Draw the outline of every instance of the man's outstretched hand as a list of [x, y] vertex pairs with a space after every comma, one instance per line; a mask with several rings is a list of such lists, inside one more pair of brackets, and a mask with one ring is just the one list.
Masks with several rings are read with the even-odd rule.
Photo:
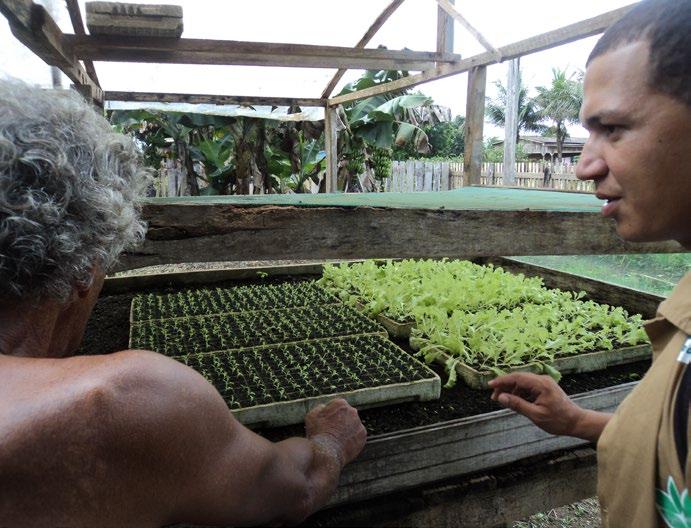
[[553, 379], [549, 376], [526, 373], [514, 373], [505, 376], [501, 376], [489, 382], [489, 386], [493, 389], [492, 399], [509, 408], [525, 416], [542, 429], [550, 434], [574, 436], [596, 443], [611, 415], [583, 409], [571, 401], [565, 393]]
[[342, 464], [347, 464], [357, 457], [364, 447], [367, 435], [366, 431], [359, 417], [358, 412], [343, 399], [336, 399], [325, 405], [323, 404], [317, 406], [308, 413], [305, 418], [306, 435], [308, 439], [332, 443], [339, 451]]

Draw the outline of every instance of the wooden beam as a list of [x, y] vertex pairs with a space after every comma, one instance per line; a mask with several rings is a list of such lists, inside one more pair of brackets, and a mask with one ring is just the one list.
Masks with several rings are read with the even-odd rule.
[[520, 58], [509, 60], [506, 88], [506, 98], [504, 111], [505, 121], [504, 131], [505, 131], [503, 162], [503, 184], [509, 186], [514, 186], [516, 179], [516, 157], [517, 137], [519, 130], [519, 104], [521, 83], [520, 70]]
[[[356, 49], [361, 49], [366, 46], [376, 33], [403, 2], [405, 0], [393, 0], [382, 12], [375, 20], [355, 46]], [[334, 75], [320, 96], [327, 99], [331, 94], [336, 86], [347, 70], [345, 69], [339, 69]], [[452, 53], [453, 49], [449, 52]]]
[[[81, 14], [80, 8], [77, 0], [65, 0], [75, 35], [85, 35], [86, 33]], [[84, 60], [84, 66], [86, 71], [96, 84], [100, 86], [100, 83], [97, 76], [93, 62], [89, 60]]]
[[381, 207], [302, 207], [266, 205], [253, 201], [245, 205], [221, 203], [212, 200], [177, 202], [153, 200], [144, 205], [143, 217], [149, 225], [146, 241], [139, 250], [122, 255], [118, 270], [137, 268], [152, 265], [204, 261], [307, 259], [408, 258], [463, 257], [503, 255], [543, 255], [665, 252], [684, 252], [683, 248], [676, 242], [634, 244], [622, 241], [616, 233], [614, 223], [602, 217], [599, 212], [513, 211], [428, 209], [393, 209]]
[[485, 110], [485, 99], [487, 66], [480, 66], [470, 71], [468, 78], [468, 84], [466, 106], [465, 133], [464, 166], [464, 184], [469, 185], [479, 185], [481, 181], [481, 169], [484, 148], [483, 137]]
[[[636, 4], [632, 4], [567, 26], [501, 47], [498, 50], [503, 60], [511, 59], [545, 50], [601, 33], [627, 13]], [[387, 92], [405, 89], [438, 79], [465, 72], [477, 66], [489, 65], [498, 61], [494, 53], [485, 52], [451, 64], [442, 65], [417, 75], [411, 76], [378, 86], [329, 99], [329, 105], [343, 104]]]
[[234, 105], [296, 106], [305, 107], [323, 107], [326, 103], [326, 99], [308, 98], [293, 98], [250, 96], [217, 95], [197, 94], [165, 93], [137, 92], [105, 91], [103, 100], [129, 102], [156, 102], [201, 104]]
[[102, 91], [96, 82], [91, 78], [68, 48], [65, 47], [63, 41], [65, 36], [44, 7], [34, 3], [30, 0], [0, 0], [0, 11], [7, 19], [15, 37], [49, 65], [58, 67], [71, 80], [78, 85], [85, 85], [89, 87], [92, 99], [98, 103], [102, 102]]
[[327, 68], [386, 69], [421, 70], [432, 67], [434, 62], [453, 62], [460, 58], [452, 56], [440, 56], [435, 52], [400, 51], [381, 49], [357, 49], [346, 47], [304, 45], [300, 44], [249, 42], [217, 40], [96, 36], [83, 36], [72, 35], [64, 37], [66, 42], [79, 59], [133, 62], [226, 65], [244, 65]]
[[327, 193], [333, 193], [338, 192], [338, 184], [337, 186], [338, 177], [337, 120], [338, 122], [337, 108], [333, 107], [326, 107], [325, 112], [324, 129], [325, 139], [326, 161], [327, 165], [326, 170], [326, 184], [325, 189]]
[[[454, 45], [454, 31], [453, 18], [440, 6], [438, 7], [437, 26], [437, 53], [443, 54], [444, 53], [453, 53]], [[451, 1], [452, 4], [454, 0]]]
[[438, 4], [447, 14], [455, 19], [489, 52], [495, 54], [497, 61], [501, 61], [501, 56], [496, 48], [475, 28], [457, 11], [449, 0], [436, 0]]

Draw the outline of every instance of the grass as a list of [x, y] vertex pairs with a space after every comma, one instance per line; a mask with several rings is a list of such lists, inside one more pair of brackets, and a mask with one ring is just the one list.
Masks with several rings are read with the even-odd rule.
[[610, 255], [544, 256], [516, 257], [517, 260], [599, 280], [613, 284], [663, 296], [669, 295], [675, 285], [691, 268], [691, 253], [676, 253], [674, 254], [644, 254]]

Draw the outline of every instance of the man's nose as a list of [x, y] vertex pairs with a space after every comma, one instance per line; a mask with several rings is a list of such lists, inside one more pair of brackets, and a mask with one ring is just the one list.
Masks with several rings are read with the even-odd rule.
[[585, 144], [578, 163], [575, 170], [576, 177], [582, 180], [595, 180], [606, 177], [609, 171], [607, 164], [603, 158], [589, 139]]

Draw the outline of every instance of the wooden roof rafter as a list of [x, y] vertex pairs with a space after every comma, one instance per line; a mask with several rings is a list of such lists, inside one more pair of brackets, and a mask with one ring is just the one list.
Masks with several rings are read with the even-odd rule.
[[437, 4], [450, 16], [460, 23], [487, 51], [495, 54], [498, 62], [501, 62], [502, 58], [498, 50], [475, 28], [457, 11], [449, 0], [436, 0]]
[[87, 88], [91, 99], [99, 103], [103, 101], [103, 94], [100, 87], [85, 70], [71, 51], [64, 43], [64, 35], [58, 26], [44, 7], [29, 0], [0, 0], [0, 12], [7, 18], [11, 30], [15, 37], [40, 58], [49, 65], [58, 67], [75, 85]]
[[255, 96], [245, 96], [198, 94], [140, 92], [106, 91], [104, 95], [104, 100], [126, 102], [152, 102], [175, 103], [230, 105], [239, 105], [243, 106], [252, 105], [279, 106], [324, 107], [328, 99], [312, 98], [302, 98]]
[[[579, 22], [572, 24], [498, 48], [498, 51], [503, 61], [545, 50], [601, 33], [630, 10], [636, 4], [631, 4]], [[462, 60], [452, 64], [442, 65], [427, 71], [388, 83], [341, 96], [334, 97], [329, 99], [329, 107], [358, 100], [380, 94], [412, 87], [435, 80], [466, 72], [474, 68], [490, 65], [497, 62], [495, 52], [485, 52]]]
[[63, 39], [67, 48], [79, 59], [104, 61], [174, 64], [237, 65], [320, 68], [397, 69], [424, 71], [439, 62], [455, 63], [461, 57], [450, 54], [439, 54], [435, 52], [402, 51], [381, 49], [360, 49], [336, 46], [324, 46], [284, 43], [248, 42], [223, 40], [127, 37], [121, 36], [92, 36], [64, 35]]
[[[68, 12], [75, 34], [80, 35], [85, 35], [86, 33], [82, 18], [81, 11], [77, 0], [65, 0]], [[84, 60], [84, 66], [86, 71], [96, 84], [100, 85], [93, 62], [89, 60]]]
[[[363, 49], [369, 42], [383, 25], [405, 0], [393, 0], [374, 21], [362, 37], [355, 46], [356, 49]], [[328, 98], [347, 70], [345, 69], [339, 69], [334, 75], [321, 95], [324, 98]]]

